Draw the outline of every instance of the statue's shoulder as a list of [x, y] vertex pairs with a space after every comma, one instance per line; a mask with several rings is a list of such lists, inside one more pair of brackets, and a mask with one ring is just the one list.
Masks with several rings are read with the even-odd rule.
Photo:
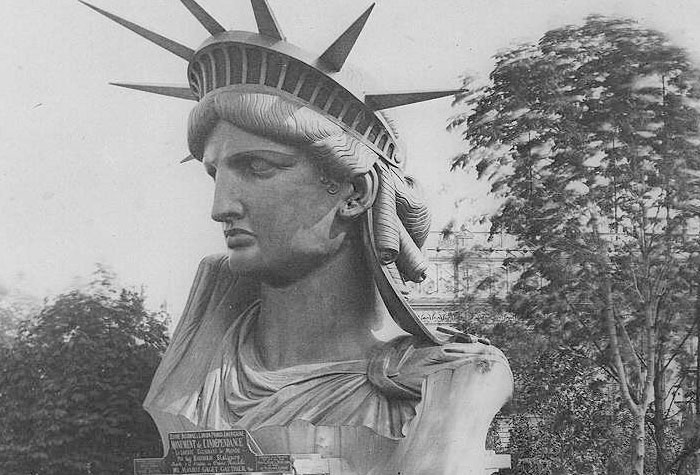
[[192, 287], [196, 288], [203, 285], [210, 285], [218, 281], [231, 279], [234, 275], [228, 267], [228, 256], [223, 253], [219, 253], [206, 256], [199, 263]]
[[372, 353], [368, 370], [368, 376], [371, 382], [377, 386], [384, 392], [400, 397], [420, 398], [424, 380], [436, 372], [445, 371], [451, 372], [461, 368], [469, 367], [485, 373], [494, 366], [510, 374], [510, 369], [507, 359], [501, 350], [492, 345], [477, 343], [448, 342], [438, 345], [424, 341], [414, 336], [402, 336], [384, 343]]
[[227, 255], [219, 253], [206, 256], [200, 262], [190, 292], [190, 300], [197, 302], [214, 298], [233, 293], [235, 297], [241, 298], [252, 301], [258, 298], [259, 283], [254, 279], [245, 276], [230, 269]]
[[237, 320], [258, 298], [258, 285], [249, 278], [237, 275], [229, 269], [227, 255], [216, 254], [202, 258], [197, 269], [186, 305], [164, 356], [155, 375], [144, 405], [155, 419], [160, 430], [167, 432], [194, 429], [200, 416], [196, 413], [200, 397], [213, 363], [226, 343], [225, 339], [228, 331]]
[[513, 379], [507, 360], [501, 351], [493, 346], [482, 343], [467, 343], [447, 342], [443, 344], [428, 343], [410, 335], [386, 343], [374, 354], [369, 366], [370, 380], [383, 391], [396, 397], [413, 398], [415, 402], [415, 416], [402, 429], [404, 436], [381, 473], [487, 473], [484, 464], [484, 449], [487, 430], [495, 414], [512, 395]]
[[225, 320], [230, 321], [231, 317], [239, 314], [259, 298], [259, 282], [246, 276], [233, 272], [229, 267], [227, 254], [214, 254], [205, 257], [200, 261], [176, 334], [180, 332], [180, 327], [187, 332], [191, 332], [193, 326], [198, 326], [205, 317], [210, 321], [215, 314], [226, 314]]
[[448, 342], [439, 345], [423, 342], [414, 337], [403, 337], [387, 343], [377, 355], [372, 365], [382, 390], [394, 391], [397, 397], [416, 397], [415, 416], [403, 428], [404, 437], [384, 469], [384, 473], [486, 473], [484, 450], [487, 431], [494, 416], [512, 395], [513, 379], [507, 360], [501, 351], [494, 346], [481, 343], [468, 343]]

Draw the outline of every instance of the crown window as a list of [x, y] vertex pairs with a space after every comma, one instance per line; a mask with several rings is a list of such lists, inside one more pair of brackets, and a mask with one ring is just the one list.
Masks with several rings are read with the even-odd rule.
[[303, 70], [301, 64], [297, 61], [290, 60], [288, 64], [286, 74], [282, 88], [284, 90], [288, 92], [293, 93], [300, 78], [301, 74]]
[[341, 120], [348, 126], [352, 126], [355, 120], [358, 116], [361, 111], [361, 106], [357, 103], [353, 103], [344, 115]]
[[342, 111], [346, 102], [343, 94], [338, 94], [328, 110], [328, 113], [334, 117], [338, 118]]
[[265, 85], [276, 88], [278, 85], [282, 69], [285, 62], [283, 58], [279, 55], [273, 54], [268, 54], [267, 59], [267, 70], [265, 80]]
[[236, 47], [228, 47], [229, 69], [230, 73], [229, 78], [229, 84], [238, 84], [242, 83], [242, 56], [240, 48]]
[[225, 56], [223, 50], [217, 48], [212, 51], [213, 61], [215, 71], [214, 78], [214, 87], [216, 88], [228, 85], [226, 61]]
[[247, 71], [246, 84], [258, 84], [260, 81], [261, 68], [262, 62], [262, 58], [261, 51], [257, 49], [250, 48], [246, 49]]
[[318, 108], [323, 109], [330, 96], [333, 89], [333, 86], [326, 81], [320, 88], [316, 96], [313, 101], [313, 102]]
[[385, 134], [383, 134], [380, 140], [378, 145], [379, 149], [384, 150], [384, 146], [385, 147], [388, 140], [388, 136], [385, 132]]
[[356, 130], [362, 135], [365, 134], [373, 119], [372, 114], [362, 110], [360, 118], [357, 122]]
[[321, 81], [321, 76], [313, 72], [309, 72], [306, 77], [304, 82], [297, 96], [307, 101], [310, 101], [313, 94], [317, 87]]
[[379, 122], [375, 122], [368, 136], [368, 140], [371, 142], [375, 142], [381, 129], [381, 125]]

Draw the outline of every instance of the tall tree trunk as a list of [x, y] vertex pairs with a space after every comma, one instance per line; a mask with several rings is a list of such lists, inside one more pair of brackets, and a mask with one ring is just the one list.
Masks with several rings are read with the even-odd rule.
[[644, 475], [645, 442], [645, 414], [643, 410], [637, 412], [633, 412], [633, 431], [631, 440], [632, 460], [632, 474], [637, 475]]
[[[612, 366], [617, 374], [619, 385], [624, 402], [633, 417], [633, 429], [630, 443], [631, 447], [631, 459], [632, 475], [644, 475], [645, 439], [646, 432], [645, 423], [646, 412], [653, 399], [654, 380], [653, 375], [656, 368], [656, 337], [654, 325], [656, 320], [655, 303], [648, 299], [645, 303], [644, 321], [645, 343], [643, 353], [647, 366], [646, 370], [642, 371], [633, 365], [633, 374], [631, 380], [628, 376], [621, 351], [622, 346], [618, 337], [617, 325], [609, 271], [610, 267], [610, 261], [607, 251], [607, 245], [600, 236], [597, 215], [592, 207], [592, 213], [590, 222], [598, 248], [597, 253], [602, 294], [605, 304], [603, 311], [603, 318], [609, 339], [609, 345], [612, 355]], [[637, 402], [631, 393], [636, 388]], [[628, 359], [637, 358], [633, 353]]]
[[654, 415], [653, 419], [654, 433], [654, 438], [656, 449], [656, 471], [657, 475], [665, 475], [667, 468], [666, 454], [668, 453], [667, 448], [665, 431], [666, 427], [665, 408], [665, 397], [666, 393], [665, 374], [663, 366], [665, 348], [663, 343], [660, 343], [654, 371]]
[[[697, 337], [696, 348], [695, 389], [694, 414], [696, 418], [700, 416], [700, 280], [696, 284], [695, 318]], [[698, 269], [698, 275], [700, 275], [700, 269]]]

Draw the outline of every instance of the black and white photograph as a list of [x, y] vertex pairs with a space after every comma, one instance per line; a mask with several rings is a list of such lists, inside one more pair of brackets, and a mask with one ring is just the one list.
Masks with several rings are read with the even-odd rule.
[[699, 475], [700, 467], [700, 0], [185, 0], [7, 0], [0, 16], [0, 56], [6, 64], [0, 82], [0, 369], [0, 475], [174, 475]]

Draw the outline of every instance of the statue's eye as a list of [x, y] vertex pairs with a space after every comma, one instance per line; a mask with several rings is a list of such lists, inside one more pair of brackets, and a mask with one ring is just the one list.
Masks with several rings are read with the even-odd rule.
[[251, 173], [262, 175], [270, 172], [275, 168], [273, 164], [263, 158], [252, 156], [247, 161], [247, 167]]

